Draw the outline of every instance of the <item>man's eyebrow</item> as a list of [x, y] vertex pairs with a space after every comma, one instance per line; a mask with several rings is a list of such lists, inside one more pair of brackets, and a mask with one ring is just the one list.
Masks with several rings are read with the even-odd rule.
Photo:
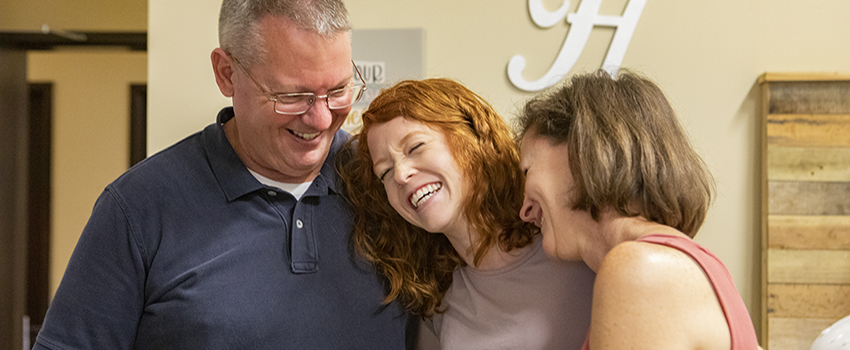
[[[301, 85], [294, 85], [290, 86], [287, 84], [282, 84], [277, 81], [273, 81], [274, 85], [269, 85], [268, 87], [272, 94], [280, 94], [303, 93], [310, 92], [318, 95], [316, 92], [305, 86]], [[347, 77], [341, 80], [336, 84], [335, 84], [325, 92], [337, 89], [345, 85], [354, 78], [354, 74], [352, 74]], [[292, 91], [285, 91], [290, 90]]]

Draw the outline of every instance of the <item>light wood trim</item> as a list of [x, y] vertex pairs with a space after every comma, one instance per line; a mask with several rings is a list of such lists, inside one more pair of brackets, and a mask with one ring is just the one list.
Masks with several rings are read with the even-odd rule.
[[768, 144], [795, 147], [850, 147], [850, 115], [815, 115], [793, 114], [768, 114], [767, 119], [767, 131]]
[[800, 251], [796, 250], [768, 249], [768, 283], [828, 284], [850, 284], [850, 251], [836, 250], [806, 250]]
[[768, 350], [809, 350], [812, 344], [822, 331], [835, 323], [839, 319], [804, 319], [786, 318], [770, 317], [770, 331], [768, 345]]
[[770, 89], [768, 84], [761, 84], [761, 102], [760, 129], [759, 136], [761, 147], [761, 151], [759, 155], [759, 160], [761, 164], [760, 192], [761, 202], [760, 212], [761, 258], [761, 298], [759, 299], [760, 319], [757, 321], [759, 325], [757, 331], [762, 345], [766, 347], [769, 336], [769, 325], [767, 313], [768, 297], [768, 273], [769, 269], [768, 264], [768, 205], [769, 201], [768, 174], [768, 160], [767, 153], [768, 147], [766, 131], [767, 129], [767, 117], [769, 113]]
[[850, 250], [850, 216], [803, 216], [781, 215], [770, 215], [768, 219], [769, 235], [768, 244], [770, 248], [783, 249], [809, 249], [832, 250]]
[[772, 317], [799, 318], [821, 318], [840, 319], [850, 314], [850, 285], [822, 285], [800, 284], [769, 284], [768, 311]]
[[809, 72], [768, 72], [762, 74], [757, 80], [759, 84], [767, 82], [799, 81], [835, 81], [850, 80], [850, 72], [815, 72], [817, 73]]

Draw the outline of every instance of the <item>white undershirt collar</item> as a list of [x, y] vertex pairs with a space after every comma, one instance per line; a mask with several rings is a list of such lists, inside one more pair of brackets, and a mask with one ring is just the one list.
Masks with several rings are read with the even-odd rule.
[[274, 187], [289, 193], [293, 195], [298, 201], [311, 185], [312, 181], [307, 182], [303, 183], [285, 183], [273, 180], [266, 177], [250, 169], [248, 169], [251, 174], [261, 183], [267, 186]]

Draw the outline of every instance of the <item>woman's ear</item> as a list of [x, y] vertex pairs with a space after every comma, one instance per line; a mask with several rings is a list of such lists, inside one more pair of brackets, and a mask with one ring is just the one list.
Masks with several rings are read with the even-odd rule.
[[229, 55], [221, 48], [215, 48], [211, 54], [211, 61], [216, 82], [222, 94], [226, 97], [231, 97], [234, 95], [234, 91], [232, 78], [233, 72], [233, 61]]

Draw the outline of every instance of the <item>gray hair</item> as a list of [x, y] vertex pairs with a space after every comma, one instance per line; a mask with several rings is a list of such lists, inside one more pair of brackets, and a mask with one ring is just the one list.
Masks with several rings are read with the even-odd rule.
[[260, 35], [259, 22], [265, 15], [270, 15], [288, 20], [298, 28], [315, 33], [325, 38], [329, 38], [341, 32], [346, 32], [351, 30], [347, 9], [341, 0], [223, 0], [219, 18], [219, 45], [226, 52], [230, 54], [238, 54], [239, 59], [245, 64], [249, 66], [264, 58], [266, 52], [265, 39]]

